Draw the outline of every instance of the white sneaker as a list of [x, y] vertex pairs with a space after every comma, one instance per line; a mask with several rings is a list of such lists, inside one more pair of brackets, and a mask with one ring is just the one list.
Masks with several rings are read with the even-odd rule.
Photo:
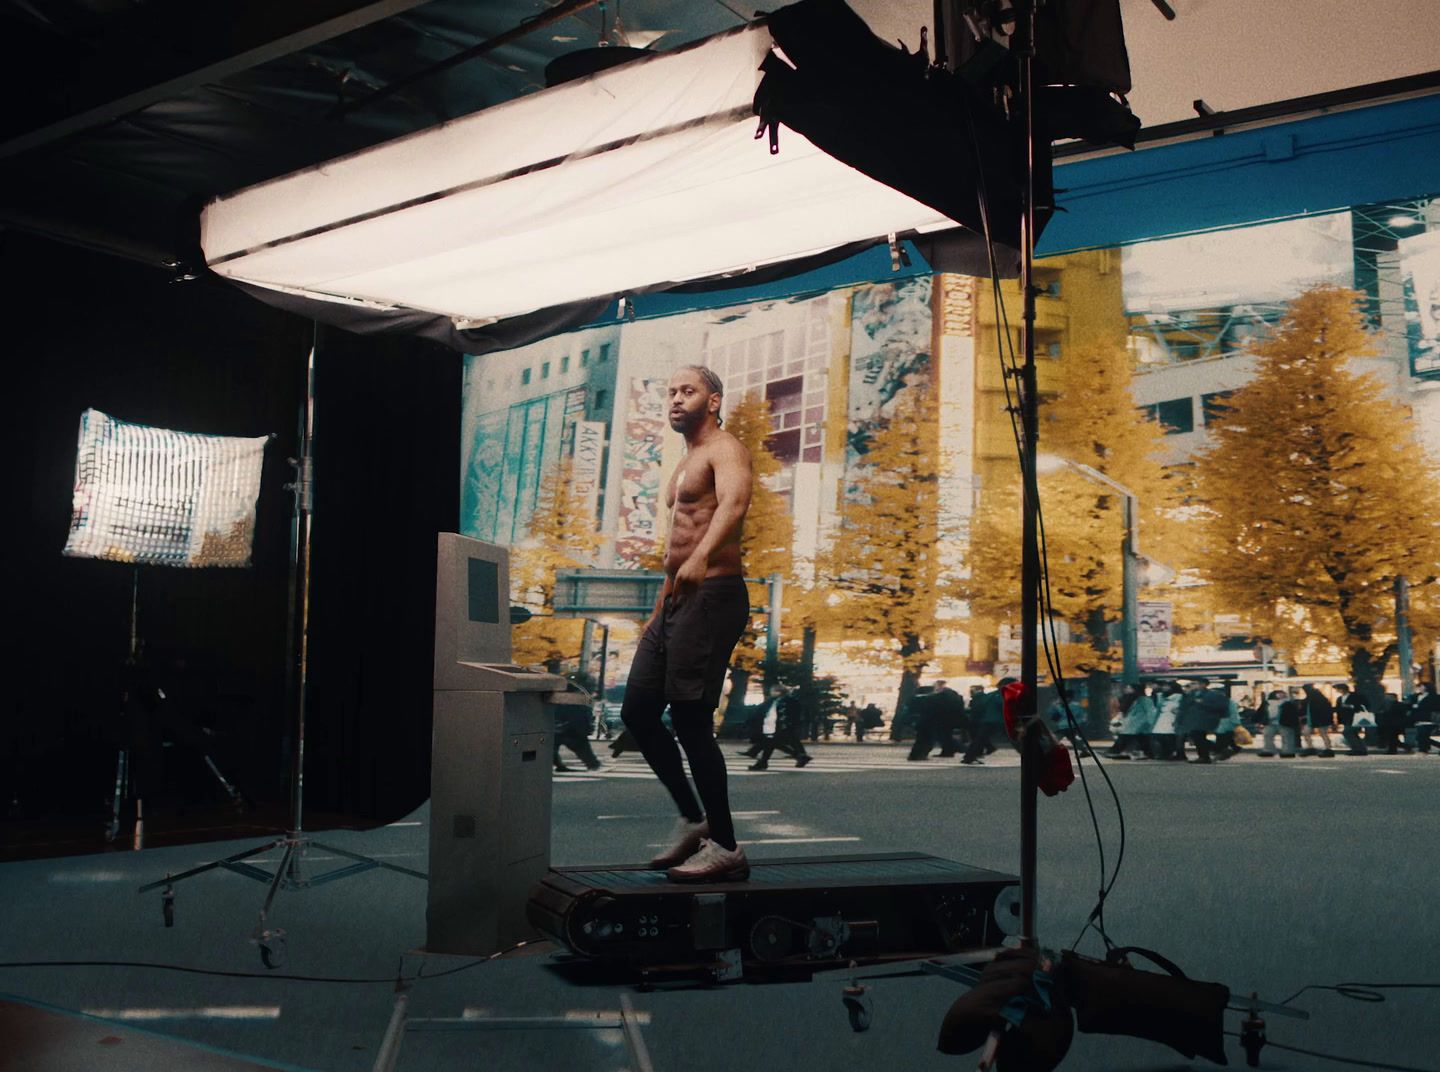
[[738, 846], [733, 850], [726, 850], [715, 841], [704, 839], [700, 844], [699, 850], [682, 864], [668, 868], [667, 877], [674, 882], [743, 881], [749, 877], [750, 869], [743, 850]]
[[649, 867], [655, 870], [664, 870], [688, 860], [700, 847], [704, 838], [709, 834], [708, 820], [703, 819], [698, 822], [690, 822], [682, 816], [677, 819], [670, 838], [670, 846], [662, 853], [654, 857], [650, 862]]

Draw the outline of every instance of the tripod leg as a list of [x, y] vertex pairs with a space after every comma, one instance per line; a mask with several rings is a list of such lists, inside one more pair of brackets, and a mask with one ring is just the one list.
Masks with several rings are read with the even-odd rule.
[[117, 752], [116, 774], [111, 801], [111, 815], [105, 831], [105, 840], [107, 844], [113, 843], [118, 837], [120, 825], [120, 813], [123, 802], [123, 797], [128, 776], [128, 750], [122, 748]]
[[407, 1016], [408, 994], [402, 992], [397, 995], [391, 1017], [382, 1040], [372, 1072], [393, 1072], [405, 1034], [405, 1027]]
[[208, 754], [203, 754], [202, 757], [205, 764], [228, 797], [231, 804], [238, 806], [243, 805], [243, 800], [239, 792], [226, 778]]
[[296, 851], [297, 842], [293, 840], [287, 840], [285, 850], [273, 876], [268, 893], [260, 913], [262, 929], [278, 889], [289, 877]]
[[[356, 861], [366, 867], [347, 867], [343, 869], [346, 874], [357, 873], [360, 869], [379, 868], [394, 871], [424, 880], [428, 880], [428, 875], [422, 872], [376, 859], [323, 843], [310, 842], [313, 847]], [[331, 872], [312, 881], [311, 885], [317, 884], [323, 879], [327, 879], [337, 875], [337, 872]]]
[[219, 868], [223, 868], [269, 883], [273, 877], [264, 871], [241, 862], [249, 858], [271, 850], [283, 842], [273, 841], [227, 858], [208, 863], [175, 875], [141, 886], [137, 892], [146, 892], [173, 882], [179, 882], [199, 874]]

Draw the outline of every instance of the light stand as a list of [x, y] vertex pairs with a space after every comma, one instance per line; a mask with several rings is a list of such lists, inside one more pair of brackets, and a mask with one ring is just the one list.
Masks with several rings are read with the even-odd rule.
[[[1096, 1007], [1086, 988], [1093, 989], [1102, 1004], [1120, 992], [1120, 1005], [1136, 1010], [1101, 1027], [1093, 1023], [1086, 1030], [1148, 1038], [1181, 1049], [1196, 1038], [1219, 1044], [1220, 1034], [1198, 1020], [1187, 1022], [1185, 1016], [1205, 992], [1212, 1004], [1248, 1012], [1242, 1039], [1250, 1066], [1256, 1066], [1265, 1040], [1261, 1009], [1305, 1019], [1305, 1012], [1251, 998], [1232, 1000], [1227, 987], [1135, 971], [1124, 961], [1090, 962], [1069, 952], [1055, 961], [1038, 944], [1036, 918], [1038, 855], [1038, 798], [1043, 771], [1046, 728], [1037, 714], [1038, 659], [1043, 585], [1038, 478], [1038, 400], [1035, 349], [1036, 289], [1034, 285], [1036, 136], [1034, 108], [1037, 0], [1015, 0], [1012, 42], [1017, 59], [1016, 105], [1023, 123], [1025, 144], [1024, 196], [1020, 249], [1023, 364], [1013, 375], [1018, 377], [1023, 495], [1021, 586], [1021, 690], [1015, 698], [1021, 766], [1019, 953], [1027, 971], [1007, 981], [999, 955], [985, 971], [932, 961], [924, 969], [976, 988], [952, 1006], [951, 1017], [985, 988], [1005, 991], [1030, 1006], [1016, 1031], [990, 1007], [981, 1016], [966, 1009], [956, 1020], [962, 1030], [967, 1015], [992, 1025], [978, 1067], [1054, 1069], [1068, 1051], [1072, 1032], [1070, 1004], [1031, 1001], [1037, 976], [1063, 973], [1071, 1005]], [[1126, 613], [1134, 626], [1136, 497], [1126, 491], [1124, 556]], [[949, 1017], [941, 1032], [941, 1053], [970, 1052], [965, 1043], [953, 1048]], [[1153, 998], [1153, 1009], [1141, 1008], [1160, 982], [1171, 983], [1172, 992]], [[1155, 1011], [1176, 1021], [1158, 1033], [1149, 1022]], [[1134, 636], [1128, 641], [1127, 674], [1134, 671]], [[1156, 0], [1156, 6], [1172, 18], [1168, 5]]]
[[[125, 735], [117, 750], [116, 772], [105, 836], [106, 845], [113, 844], [119, 836], [124, 801], [128, 798], [135, 800], [135, 818], [132, 837], [132, 849], [144, 849], [144, 798], [133, 791], [132, 753], [138, 743], [143, 743], [144, 733], [151, 732], [149, 725], [136, 726], [140, 705], [150, 702], [150, 697], [140, 697], [137, 693], [142, 689], [155, 691], [161, 703], [168, 703], [164, 693], [142, 674], [143, 646], [138, 627], [138, 604], [140, 567], [137, 563], [132, 569], [129, 648], [125, 664], [125, 679], [122, 684], [121, 714]], [[228, 781], [208, 752], [200, 751], [201, 760], [227, 797], [230, 805], [238, 808], [244, 806], [244, 799], [234, 785]]]
[[[290, 460], [296, 471], [296, 481], [286, 487], [294, 493], [290, 590], [290, 651], [294, 657], [289, 676], [296, 714], [294, 739], [290, 748], [290, 824], [287, 833], [256, 847], [141, 886], [138, 893], [164, 887], [162, 898], [166, 926], [173, 925], [175, 884], [211, 870], [222, 868], [268, 885], [268, 892], [259, 914], [259, 921], [251, 937], [266, 967], [275, 968], [284, 962], [287, 938], [284, 929], [268, 927], [268, 914], [279, 889], [307, 889], [380, 867], [427, 881], [429, 875], [324, 843], [306, 836], [303, 825], [304, 744], [307, 706], [311, 536], [313, 520], [315, 369], [321, 329], [316, 323], [307, 360], [305, 387], [301, 416], [299, 457]], [[307, 851], [314, 848], [352, 861], [307, 879], [300, 868]], [[284, 849], [273, 873], [246, 861], [274, 849]]]
[[[131, 701], [130, 690], [136, 685], [132, 679], [140, 656], [140, 643], [138, 631], [138, 609], [139, 565], [134, 565], [132, 574], [129, 643], [125, 667], [127, 679], [122, 685], [121, 698], [121, 717], [126, 726], [126, 738], [117, 749], [116, 772], [109, 818], [104, 835], [107, 846], [118, 838], [120, 827], [120, 817], [125, 797], [130, 796], [131, 782], [130, 760], [133, 743], [131, 732], [129, 706]], [[143, 848], [143, 800], [136, 798], [136, 820], [133, 834], [132, 847], [137, 850]]]
[[1036, 292], [1034, 285], [1035, 207], [1035, 138], [1033, 70], [1035, 54], [1036, 0], [1019, 0], [1016, 5], [1015, 49], [1018, 61], [1018, 104], [1023, 119], [1025, 143], [1024, 206], [1021, 233], [1020, 283], [1022, 294], [1022, 337], [1023, 363], [1020, 370], [1019, 406], [1022, 431], [1021, 462], [1023, 489], [1021, 596], [1021, 672], [1020, 721], [1021, 787], [1020, 938], [1023, 948], [1036, 946], [1036, 894], [1038, 846], [1038, 798], [1043, 732], [1037, 718], [1038, 648], [1037, 641], [1041, 584], [1038, 530], [1039, 502], [1036, 466], [1038, 428], [1038, 403], [1035, 345]]

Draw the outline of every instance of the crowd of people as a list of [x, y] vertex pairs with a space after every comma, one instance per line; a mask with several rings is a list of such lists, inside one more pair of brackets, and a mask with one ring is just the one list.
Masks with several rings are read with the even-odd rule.
[[[1372, 751], [1440, 753], [1440, 700], [1432, 684], [1424, 681], [1409, 698], [1388, 692], [1373, 708], [1347, 683], [1334, 685], [1329, 694], [1314, 682], [1249, 694], [1230, 694], [1225, 684], [1195, 679], [1125, 685], [1116, 700], [1111, 725], [1115, 740], [1102, 755], [1110, 759], [1216, 763], [1246, 751], [1261, 757], [1365, 755]], [[965, 764], [981, 763], [1003, 733], [1003, 704], [1000, 693], [1009, 678], [990, 689], [973, 685], [968, 705], [943, 679], [916, 691], [902, 721], [891, 724], [895, 740], [914, 735], [907, 759], [915, 761], [960, 755]], [[1063, 706], [1057, 701], [1047, 713], [1059, 735], [1073, 738]]]
[[991, 690], [979, 685], [971, 686], [968, 710], [965, 701], [942, 679], [919, 689], [910, 699], [908, 713], [914, 729], [914, 740], [907, 759], [911, 761], [926, 761], [938, 746], [941, 758], [961, 754], [961, 762], [968, 765], [983, 764], [985, 755], [995, 752], [997, 739], [1003, 735], [1003, 701], [1001, 689], [1013, 679], [1004, 678]]
[[1314, 682], [1237, 698], [1199, 678], [1186, 682], [1166, 682], [1151, 690], [1143, 685], [1126, 685], [1118, 702], [1115, 740], [1107, 756], [1118, 759], [1185, 760], [1187, 742], [1195, 749], [1193, 762], [1208, 763], [1229, 758], [1253, 742], [1259, 757], [1335, 756], [1338, 742], [1346, 755], [1365, 755], [1374, 748], [1389, 753], [1440, 750], [1433, 739], [1440, 717], [1440, 704], [1431, 685], [1424, 682], [1408, 700], [1388, 692], [1375, 711], [1347, 684], [1335, 685], [1333, 700]]
[[[1330, 687], [1330, 695], [1314, 682], [1231, 696], [1223, 684], [1196, 679], [1124, 686], [1112, 707], [1113, 743], [1100, 754], [1108, 759], [1214, 763], [1247, 751], [1262, 758], [1420, 752], [1440, 754], [1440, 699], [1431, 683], [1423, 682], [1409, 699], [1388, 692], [1374, 710], [1345, 682]], [[1002, 690], [1007, 678], [992, 688], [971, 686], [968, 702], [943, 679], [917, 689], [900, 720], [890, 720], [891, 740], [910, 741], [908, 761], [957, 757], [967, 765], [981, 765], [1004, 739]], [[739, 753], [753, 760], [752, 770], [766, 770], [777, 751], [802, 767], [813, 761], [804, 744], [842, 737], [862, 743], [886, 724], [884, 714], [875, 703], [853, 704], [829, 717], [806, 711], [795, 689], [777, 685], [760, 705], [751, 709], [749, 727], [750, 746]], [[555, 769], [568, 770], [558, 755], [563, 744], [592, 771], [601, 767], [585, 739], [584, 715], [570, 710], [556, 722]], [[1058, 735], [1074, 739], [1059, 701], [1046, 712]], [[630, 746], [623, 739], [610, 746], [615, 756]]]

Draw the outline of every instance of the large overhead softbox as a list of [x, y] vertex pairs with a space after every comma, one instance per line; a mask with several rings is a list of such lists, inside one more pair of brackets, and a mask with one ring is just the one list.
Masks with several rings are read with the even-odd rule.
[[[992, 108], [993, 95], [873, 37], [841, 0], [807, 0], [756, 23], [685, 48], [643, 58], [216, 200], [203, 214], [202, 245], [211, 269], [321, 319], [377, 330], [419, 330], [470, 351], [517, 344], [597, 315], [608, 299], [696, 281], [743, 277], [752, 270], [899, 236], [955, 231], [957, 222], [981, 231], [980, 193], [988, 197], [995, 240], [1014, 247], [1017, 240], [1020, 153], [1014, 128]], [[965, 268], [986, 270], [972, 248]], [[520, 331], [494, 331], [495, 322], [522, 324]]]

